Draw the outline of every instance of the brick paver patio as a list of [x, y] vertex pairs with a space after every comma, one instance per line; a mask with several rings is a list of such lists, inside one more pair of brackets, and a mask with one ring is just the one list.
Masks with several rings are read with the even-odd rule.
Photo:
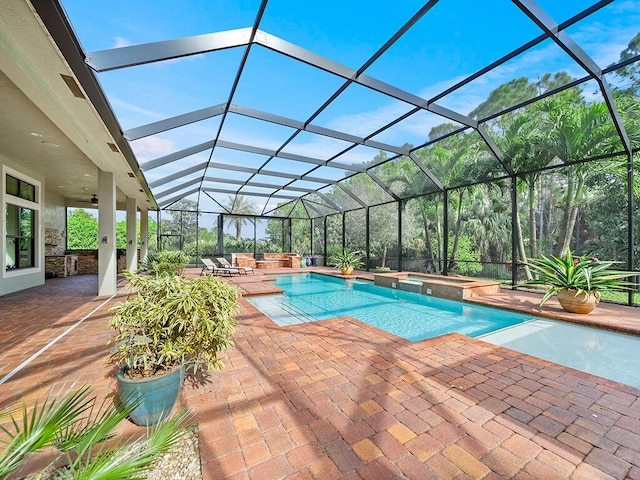
[[[640, 478], [640, 394], [638, 390], [456, 334], [412, 344], [348, 317], [280, 328], [243, 299], [235, 347], [225, 355], [225, 369], [207, 374], [200, 385], [186, 384], [180, 401], [197, 413], [203, 473], [205, 479], [334, 479], [465, 478], [576, 479]], [[101, 397], [114, 393], [114, 367], [105, 365], [111, 332], [106, 324], [109, 303], [95, 297], [96, 277], [86, 276], [48, 280], [46, 285], [0, 298], [0, 409], [25, 397], [41, 396], [50, 386], [73, 381], [90, 382]], [[9, 379], [1, 380], [22, 362], [97, 307], [96, 311]], [[257, 275], [242, 280], [256, 285], [241, 288], [267, 291]], [[624, 309], [634, 316], [638, 309]]]

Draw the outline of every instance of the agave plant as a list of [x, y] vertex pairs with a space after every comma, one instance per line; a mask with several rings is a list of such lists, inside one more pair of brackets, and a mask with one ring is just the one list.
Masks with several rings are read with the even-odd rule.
[[361, 257], [362, 259], [362, 252], [358, 251], [350, 251], [349, 249], [345, 248], [343, 252], [332, 256], [329, 263], [337, 268], [349, 268], [358, 269], [362, 264]]
[[0, 413], [0, 420], [9, 419], [8, 426], [0, 426], [0, 444], [4, 447], [0, 455], [0, 478], [6, 478], [22, 466], [30, 454], [48, 447], [55, 447], [60, 453], [44, 472], [61, 463], [65, 466], [56, 471], [56, 479], [99, 480], [139, 478], [140, 474], [150, 469], [153, 462], [181, 440], [188, 415], [187, 411], [182, 411], [148, 431], [147, 435], [131, 443], [124, 444], [114, 449], [106, 447], [104, 442], [114, 437], [113, 429], [130, 414], [135, 402], [127, 406], [103, 403], [96, 411], [96, 398], [91, 396], [90, 386], [83, 386], [76, 390], [70, 389], [53, 394], [51, 389], [40, 405], [38, 400], [30, 410], [24, 402], [17, 410]]
[[617, 262], [609, 261], [601, 261], [583, 256], [575, 258], [569, 249], [565, 258], [560, 258], [555, 256], [547, 257], [543, 255], [537, 259], [530, 259], [527, 264], [531, 271], [537, 278], [523, 283], [522, 285], [547, 285], [552, 287], [545, 294], [540, 302], [541, 306], [555, 294], [559, 291], [564, 289], [575, 291], [575, 297], [581, 294], [594, 295], [598, 301], [602, 291], [628, 291], [635, 285], [625, 279], [637, 273], [610, 269]]

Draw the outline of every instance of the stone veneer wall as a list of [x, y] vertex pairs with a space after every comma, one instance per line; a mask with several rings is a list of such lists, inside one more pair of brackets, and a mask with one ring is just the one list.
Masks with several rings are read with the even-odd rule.
[[45, 239], [44, 243], [45, 249], [45, 256], [55, 256], [64, 255], [65, 247], [64, 243], [66, 240], [64, 237], [63, 232], [55, 228], [49, 227], [45, 227]]
[[45, 273], [48, 275], [52, 275], [55, 277], [67, 277], [66, 262], [66, 256], [45, 256]]
[[[65, 254], [78, 255], [78, 274], [98, 274], [98, 254], [97, 250], [67, 250]], [[118, 250], [123, 252], [118, 254], [117, 265], [117, 272], [120, 273], [126, 269], [126, 251], [122, 250]], [[139, 250], [138, 252], [138, 258], [139, 256]]]

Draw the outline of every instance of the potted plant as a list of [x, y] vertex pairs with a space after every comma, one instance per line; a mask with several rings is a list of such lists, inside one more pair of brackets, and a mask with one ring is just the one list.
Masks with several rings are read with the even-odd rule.
[[176, 401], [186, 368], [196, 373], [202, 367], [212, 370], [223, 367], [217, 354], [232, 346], [236, 322], [234, 316], [238, 306], [238, 289], [214, 276], [194, 278], [164, 275], [150, 276], [140, 276], [126, 272], [132, 292], [125, 301], [113, 306], [110, 324], [118, 333], [112, 341], [115, 347], [110, 360], [122, 366], [117, 376], [119, 395], [124, 403], [133, 398], [143, 398], [130, 416], [133, 422], [139, 425], [152, 425], [168, 414]]
[[330, 264], [340, 269], [343, 275], [351, 275], [353, 272], [353, 270], [359, 268], [362, 264], [361, 257], [362, 253], [359, 251], [355, 251], [351, 252], [350, 250], [345, 248], [342, 253], [336, 254], [332, 256], [330, 260]]
[[545, 285], [550, 286], [540, 302], [541, 306], [555, 294], [558, 294], [558, 301], [565, 310], [572, 313], [590, 313], [599, 302], [601, 291], [628, 291], [633, 284], [625, 280], [636, 273], [609, 269], [616, 262], [608, 261], [601, 261], [583, 256], [574, 258], [569, 249], [565, 258], [542, 256], [538, 259], [530, 259], [526, 264], [537, 278], [523, 283], [522, 285]]

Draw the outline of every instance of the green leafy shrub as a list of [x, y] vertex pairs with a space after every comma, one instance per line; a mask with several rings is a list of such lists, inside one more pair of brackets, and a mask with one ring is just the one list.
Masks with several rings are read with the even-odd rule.
[[180, 275], [187, 264], [189, 263], [190, 259], [189, 255], [181, 251], [161, 251], [156, 254], [155, 260], [152, 264], [152, 268], [157, 275]]
[[[480, 259], [480, 254], [473, 246], [470, 238], [465, 235], [459, 235], [458, 242], [453, 269], [450, 265], [450, 273], [454, 273], [462, 275], [471, 276], [476, 275], [482, 271], [482, 264], [477, 261]], [[452, 251], [454, 241], [453, 237], [450, 237], [448, 247], [450, 252]]]
[[139, 271], [152, 271], [153, 269], [153, 265], [158, 262], [157, 256], [157, 252], [150, 252], [152, 251], [148, 252], [144, 259], [140, 262], [139, 267]]
[[110, 359], [125, 367], [128, 377], [137, 378], [160, 374], [182, 365], [193, 368], [194, 372], [204, 365], [210, 370], [223, 367], [216, 353], [221, 352], [234, 344], [232, 340], [236, 325], [235, 314], [237, 310], [239, 294], [237, 288], [213, 276], [190, 278], [164, 275], [154, 276], [139, 276], [126, 272], [130, 280], [129, 287], [134, 291], [127, 299], [111, 308], [113, 314], [109, 324], [118, 332], [113, 342], [116, 348]]

